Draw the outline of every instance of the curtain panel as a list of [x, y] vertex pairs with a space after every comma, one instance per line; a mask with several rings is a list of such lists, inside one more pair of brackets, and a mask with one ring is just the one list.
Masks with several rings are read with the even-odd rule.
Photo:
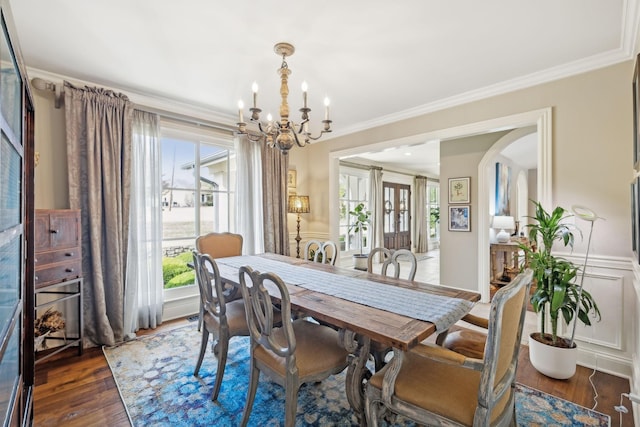
[[[383, 173], [381, 167], [371, 167], [369, 174], [369, 209], [371, 212], [371, 222], [370, 226], [371, 230], [371, 249], [384, 246], [384, 233], [383, 229], [384, 225], [383, 208], [383, 183], [382, 179]], [[378, 259], [374, 261], [383, 262], [383, 254], [381, 253], [377, 255]]]
[[162, 185], [160, 128], [158, 115], [138, 110], [133, 111], [131, 191], [131, 200], [129, 222], [128, 255], [125, 288], [125, 300], [124, 321], [125, 333], [128, 338], [135, 338], [135, 331], [141, 328], [154, 328], [162, 323], [163, 301], [162, 252]]
[[88, 87], [78, 88], [65, 81], [65, 108], [70, 208], [81, 210], [84, 287], [83, 307], [85, 319], [85, 336], [89, 344], [112, 345], [123, 340], [125, 334], [123, 317], [130, 199], [131, 125], [133, 108], [126, 96], [105, 89]]
[[290, 251], [288, 227], [287, 222], [287, 204], [288, 200], [287, 187], [287, 177], [289, 161], [288, 155], [283, 154], [279, 149], [270, 147], [263, 142], [261, 146], [262, 156], [262, 180], [264, 223], [264, 251], [285, 255], [289, 255]]
[[417, 239], [416, 250], [417, 253], [424, 253], [428, 251], [428, 239], [429, 235], [428, 230], [428, 222], [426, 216], [427, 188], [428, 178], [421, 176], [416, 176], [414, 184], [415, 186], [415, 227]]
[[260, 144], [250, 140], [245, 136], [236, 136], [235, 140], [237, 197], [236, 222], [237, 231], [244, 237], [243, 254], [256, 254], [264, 252], [263, 205], [262, 182], [262, 167], [261, 160], [262, 156]]

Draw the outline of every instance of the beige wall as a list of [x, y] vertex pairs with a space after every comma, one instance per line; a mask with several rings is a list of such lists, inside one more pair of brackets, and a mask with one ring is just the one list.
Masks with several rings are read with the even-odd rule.
[[67, 168], [64, 106], [59, 109], [54, 109], [54, 92], [33, 90], [35, 109], [35, 149], [40, 155], [39, 165], [35, 170], [35, 209], [62, 209], [69, 208], [69, 197], [67, 179]]
[[[573, 204], [589, 206], [608, 221], [600, 221], [594, 231], [591, 250], [593, 254], [618, 257], [631, 257], [629, 184], [631, 180], [632, 124], [631, 117], [632, 106], [630, 85], [634, 63], [628, 61], [616, 65], [576, 76], [483, 100], [326, 141], [303, 149], [307, 157], [313, 160], [313, 167], [298, 171], [298, 176], [307, 176], [310, 184], [309, 193], [317, 207], [311, 215], [311, 230], [316, 233], [329, 233], [329, 195], [327, 191], [329, 179], [329, 165], [328, 160], [330, 152], [431, 132], [549, 107], [553, 108], [552, 188], [554, 205], [558, 204], [568, 208]], [[447, 269], [465, 265], [477, 265], [477, 242], [465, 242], [472, 249], [454, 264], [442, 257], [441, 274], [444, 279], [454, 277]], [[586, 242], [577, 242], [575, 252], [586, 251]], [[442, 169], [442, 176], [448, 175], [447, 169]], [[442, 234], [447, 233], [446, 227], [441, 227]], [[471, 274], [476, 274], [476, 270], [471, 268]]]

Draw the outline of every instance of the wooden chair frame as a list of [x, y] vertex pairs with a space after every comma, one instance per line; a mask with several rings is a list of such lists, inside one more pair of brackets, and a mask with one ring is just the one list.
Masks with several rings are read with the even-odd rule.
[[[227, 301], [235, 296], [237, 289], [233, 287], [225, 287], [222, 283], [217, 265], [211, 256], [193, 250], [193, 258], [200, 294], [200, 301], [203, 308], [203, 317], [210, 316], [216, 320], [212, 323], [217, 324], [217, 328], [211, 328], [207, 325], [206, 318], [203, 323], [200, 350], [194, 372], [194, 376], [198, 375], [206, 350], [210, 333], [215, 341], [213, 351], [217, 358], [218, 364], [212, 397], [213, 401], [217, 400], [225, 370], [230, 338], [234, 336], [247, 336], [249, 332], [247, 328], [234, 331], [230, 331], [227, 315]], [[246, 322], [246, 318], [238, 320]], [[243, 311], [241, 316], [246, 317]]]
[[[515, 425], [515, 383], [519, 351], [529, 291], [533, 272], [527, 269], [506, 286], [497, 292], [491, 304], [488, 333], [484, 359], [473, 359], [435, 345], [420, 345], [411, 351], [413, 357], [429, 359], [436, 362], [456, 366], [461, 370], [469, 369], [480, 373], [476, 408], [473, 417], [473, 426], [498, 426]], [[379, 419], [389, 411], [408, 417], [418, 423], [428, 425], [463, 425], [456, 421], [399, 399], [395, 393], [396, 381], [402, 369], [402, 364], [405, 354], [394, 348], [394, 357], [384, 371], [375, 375], [383, 375], [381, 388], [373, 386], [371, 381], [366, 385], [365, 400], [365, 412], [368, 425], [376, 427]], [[430, 384], [438, 393], [444, 393], [443, 386], [449, 387], [446, 393], [456, 393], [455, 384]], [[507, 308], [511, 314], [518, 309], [519, 321], [510, 323], [502, 319]], [[492, 417], [494, 408], [503, 398], [507, 399], [503, 411]], [[511, 327], [516, 328], [515, 333], [511, 329], [507, 343], [502, 342], [503, 334]]]
[[311, 259], [310, 252], [313, 248], [314, 251], [313, 262], [322, 262], [320, 263], [335, 265], [337, 259], [339, 255], [336, 244], [332, 241], [328, 241], [322, 242], [318, 240], [311, 240], [306, 243], [304, 250], [304, 259], [308, 260]]

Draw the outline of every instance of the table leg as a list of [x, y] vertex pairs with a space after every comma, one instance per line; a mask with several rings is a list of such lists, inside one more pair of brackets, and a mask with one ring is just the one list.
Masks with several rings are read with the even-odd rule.
[[350, 362], [347, 369], [345, 389], [347, 398], [350, 405], [354, 411], [361, 425], [366, 425], [366, 421], [364, 413], [364, 392], [367, 382], [372, 375], [371, 371], [367, 368], [366, 364], [368, 360], [370, 348], [370, 340], [367, 336], [357, 335], [350, 331], [341, 331], [341, 343], [350, 353]]

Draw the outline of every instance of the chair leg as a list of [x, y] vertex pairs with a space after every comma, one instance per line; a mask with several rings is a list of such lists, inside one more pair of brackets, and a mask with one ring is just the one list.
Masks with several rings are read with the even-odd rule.
[[285, 388], [285, 427], [294, 427], [296, 419], [297, 407], [298, 388], [298, 384], [292, 384], [287, 381]]
[[226, 335], [222, 335], [218, 340], [216, 345], [218, 348], [218, 352], [217, 357], [218, 361], [218, 365], [214, 387], [212, 395], [212, 401], [216, 401], [218, 397], [219, 392], [224, 374], [226, 364], [229, 342], [229, 337]]
[[203, 322], [204, 308], [202, 302], [200, 302], [199, 311], [198, 326], [197, 330], [200, 331], [201, 331], [202, 326]]
[[253, 358], [252, 357], [251, 363], [251, 367], [247, 397], [243, 413], [241, 424], [242, 427], [246, 427], [251, 413], [257, 389], [260, 373], [259, 369], [255, 365]]
[[202, 332], [201, 344], [200, 351], [197, 363], [194, 372], [194, 376], [198, 376], [199, 370], [201, 366], [208, 342], [209, 335], [209, 331], [205, 328]]

